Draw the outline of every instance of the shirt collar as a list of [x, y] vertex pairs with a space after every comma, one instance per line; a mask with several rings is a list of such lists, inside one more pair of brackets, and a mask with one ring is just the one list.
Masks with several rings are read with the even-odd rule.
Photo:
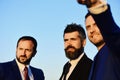
[[[19, 62], [16, 58], [16, 61], [20, 70], [23, 71], [25, 67], [25, 65]], [[29, 69], [29, 65], [26, 65], [28, 67]]]

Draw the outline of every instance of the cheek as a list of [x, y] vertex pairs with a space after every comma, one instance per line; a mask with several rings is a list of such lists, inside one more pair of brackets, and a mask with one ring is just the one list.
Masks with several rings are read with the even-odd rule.
[[26, 55], [29, 59], [30, 58], [32, 57], [32, 53], [26, 53]]
[[87, 30], [87, 35], [90, 35], [90, 30]]
[[68, 47], [68, 44], [64, 42], [64, 48]]
[[99, 38], [101, 39], [99, 40], [103, 40], [103, 38], [101, 34]]
[[78, 48], [77, 49], [81, 47], [81, 42], [78, 42], [74, 44], [74, 47]]
[[86, 35], [88, 36], [88, 39], [92, 38], [89, 36], [91, 35]]
[[19, 51], [17, 49], [16, 51], [16, 56], [19, 57], [20, 55]]
[[91, 35], [89, 31], [87, 31], [87, 36], [89, 39]]

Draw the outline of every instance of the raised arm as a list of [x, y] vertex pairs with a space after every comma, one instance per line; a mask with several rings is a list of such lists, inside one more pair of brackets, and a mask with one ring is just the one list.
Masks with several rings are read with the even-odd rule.
[[78, 3], [86, 6], [87, 7], [89, 12], [90, 12], [94, 19], [101, 32], [103, 37], [106, 44], [110, 49], [116, 53], [120, 52], [120, 47], [119, 49], [120, 45], [120, 29], [118, 25], [116, 24], [114, 20], [111, 12], [110, 7], [104, 0], [77, 0]]

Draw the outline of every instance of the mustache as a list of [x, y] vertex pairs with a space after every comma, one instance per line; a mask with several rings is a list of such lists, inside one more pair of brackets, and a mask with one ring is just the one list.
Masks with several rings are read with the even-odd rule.
[[19, 57], [26, 57], [26, 55], [22, 55]]
[[67, 50], [70, 48], [76, 49], [75, 48], [74, 46], [69, 46], [64, 49]]

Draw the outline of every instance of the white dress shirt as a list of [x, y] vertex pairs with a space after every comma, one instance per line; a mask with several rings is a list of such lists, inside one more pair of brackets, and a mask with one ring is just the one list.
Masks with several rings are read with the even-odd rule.
[[78, 63], [81, 59], [83, 57], [84, 53], [82, 53], [78, 58], [74, 60], [70, 60], [69, 62], [71, 65], [70, 69], [66, 77], [66, 80], [68, 80], [69, 77]]
[[[25, 66], [26, 65], [24, 65], [17, 61], [19, 60], [16, 59], [17, 64], [19, 68], [22, 80], [24, 80], [24, 75], [23, 74]], [[34, 78], [31, 70], [29, 66], [30, 65], [27, 65], [28, 69], [28, 75], [30, 79], [30, 80], [34, 80]]]

